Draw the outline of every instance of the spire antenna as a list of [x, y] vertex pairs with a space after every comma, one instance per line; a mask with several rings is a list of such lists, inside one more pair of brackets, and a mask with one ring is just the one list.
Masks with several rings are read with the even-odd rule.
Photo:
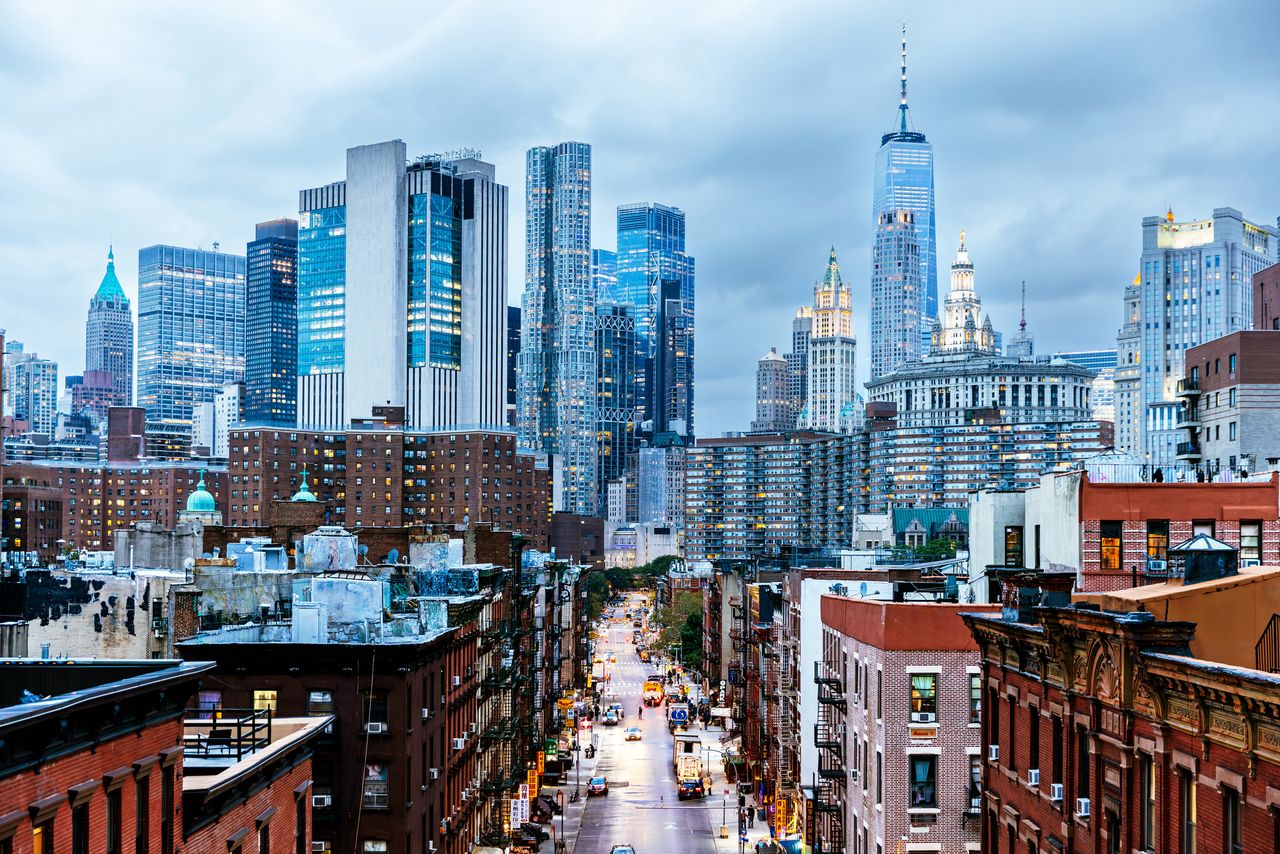
[[1026, 289], [1025, 280], [1023, 280], [1021, 284], [1021, 308], [1020, 331], [1025, 336], [1026, 328], [1025, 299], [1026, 293]]
[[901, 59], [901, 85], [900, 108], [900, 132], [907, 132], [907, 113], [908, 109], [907, 94], [907, 51], [906, 26], [904, 21], [902, 28]]

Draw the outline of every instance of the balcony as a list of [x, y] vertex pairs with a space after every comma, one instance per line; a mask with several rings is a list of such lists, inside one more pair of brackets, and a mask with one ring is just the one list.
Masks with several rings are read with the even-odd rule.
[[1176, 392], [1177, 396], [1187, 398], [1198, 397], [1201, 393], [1197, 376], [1178, 380], [1176, 387]]
[[1201, 426], [1197, 407], [1193, 406], [1185, 406], [1180, 408], [1176, 417], [1175, 427], [1179, 429], [1187, 429], [1198, 430]]
[[1197, 442], [1181, 442], [1176, 445], [1176, 458], [1180, 460], [1186, 460], [1192, 462], [1199, 462], [1202, 456], [1201, 451]]

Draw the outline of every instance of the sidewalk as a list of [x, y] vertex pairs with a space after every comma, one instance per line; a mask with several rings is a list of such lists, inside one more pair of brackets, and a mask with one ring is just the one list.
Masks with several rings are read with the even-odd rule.
[[[736, 785], [728, 782], [725, 774], [721, 738], [725, 730], [714, 726], [697, 730], [703, 745], [712, 749], [704, 754], [707, 758], [707, 769], [711, 778], [711, 786], [705, 802], [714, 840], [718, 854], [737, 854], [741, 850], [753, 854], [756, 842], [770, 839], [768, 822], [757, 820], [754, 827], [747, 826], [745, 844], [740, 843], [738, 831], [738, 795]], [[720, 826], [727, 823], [728, 833], [727, 838], [720, 838]], [[747, 802], [751, 806], [755, 800], [748, 795]]]

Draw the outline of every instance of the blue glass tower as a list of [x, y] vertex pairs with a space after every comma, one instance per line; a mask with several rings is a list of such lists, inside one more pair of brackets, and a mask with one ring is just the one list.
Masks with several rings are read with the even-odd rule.
[[284, 218], [257, 224], [254, 241], [248, 244], [246, 255], [246, 348], [244, 413], [246, 422], [268, 425], [292, 426], [296, 418], [297, 330], [297, 286], [298, 224], [296, 220]]
[[146, 409], [148, 420], [190, 426], [194, 404], [211, 402], [226, 384], [243, 381], [245, 360], [246, 257], [214, 251], [159, 245], [140, 249], [138, 266], [139, 296], [137, 356], [137, 405]]
[[[617, 212], [616, 298], [618, 302], [634, 307], [637, 343], [643, 368], [637, 377], [637, 422], [651, 421], [654, 432], [664, 432], [668, 423], [681, 422], [686, 435], [693, 431], [693, 329], [695, 290], [695, 261], [686, 252], [686, 223], [684, 213], [676, 208], [654, 203], [621, 205]], [[677, 393], [664, 387], [661, 379], [659, 349], [663, 347], [659, 327], [664, 308], [663, 284], [677, 282], [679, 309], [687, 316], [678, 323], [673, 319], [668, 328], [681, 328], [685, 340], [677, 357], [687, 363], [679, 366], [668, 365], [667, 375], [677, 374], [685, 378], [688, 386]], [[667, 299], [672, 295], [668, 287]]]
[[934, 170], [933, 148], [923, 133], [910, 128], [907, 98], [906, 41], [904, 25], [902, 43], [901, 86], [898, 129], [883, 135], [875, 162], [872, 221], [878, 223], [881, 214], [887, 211], [909, 210], [913, 213], [920, 254], [919, 272], [923, 293], [921, 328], [926, 337], [938, 312]]
[[618, 302], [618, 297], [616, 292], [617, 278], [617, 254], [613, 251], [602, 249], [592, 249], [591, 253], [592, 261], [592, 279], [595, 287], [598, 303], [611, 303]]

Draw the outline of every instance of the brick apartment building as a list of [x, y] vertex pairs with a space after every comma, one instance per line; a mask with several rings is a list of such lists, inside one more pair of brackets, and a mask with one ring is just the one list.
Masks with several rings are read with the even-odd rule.
[[46, 504], [46, 517], [60, 511], [60, 538], [72, 549], [92, 551], [111, 551], [114, 547], [114, 532], [144, 520], [169, 527], [175, 525], [190, 493], [195, 491], [203, 471], [206, 488], [222, 506], [227, 494], [225, 470], [209, 469], [199, 464], [154, 461], [125, 463], [83, 464], [52, 462], [6, 464], [0, 470], [6, 493], [24, 487], [37, 492]]
[[59, 552], [59, 541], [63, 536], [63, 508], [61, 491], [53, 487], [29, 483], [15, 483], [7, 486], [0, 501], [0, 540], [5, 551], [34, 554], [39, 561], [45, 563], [53, 561]]
[[1182, 403], [1177, 423], [1187, 432], [1176, 448], [1178, 459], [1211, 471], [1265, 470], [1269, 459], [1280, 457], [1280, 333], [1268, 327], [1264, 330], [1237, 331], [1186, 350], [1185, 373], [1177, 388]]
[[830, 790], [844, 821], [845, 851], [855, 854], [894, 851], [951, 854], [979, 850], [981, 692], [977, 646], [959, 614], [963, 611], [995, 612], [995, 607], [948, 603], [890, 602], [822, 595], [823, 670], [841, 681], [845, 703], [818, 739], [828, 747], [820, 753], [819, 776], [834, 781], [838, 772], [849, 772]]
[[[0, 664], [0, 740], [6, 746], [0, 758], [0, 789], [5, 793], [0, 812], [0, 850], [17, 854], [50, 854], [67, 851], [116, 852], [132, 851], [261, 854], [266, 851], [311, 851], [310, 801], [311, 745], [330, 719], [274, 719], [259, 714], [248, 738], [232, 735], [215, 745], [210, 739], [212, 721], [187, 706], [213, 665], [164, 661], [11, 660]], [[43, 698], [38, 702], [20, 701], [24, 689]]]
[[525, 534], [536, 549], [547, 549], [551, 493], [550, 471], [531, 456], [517, 453], [514, 433], [483, 430], [421, 433], [404, 430], [394, 421], [354, 425], [346, 432], [323, 432], [242, 426], [229, 432], [229, 496], [223, 512], [229, 526], [262, 526], [271, 524], [272, 501], [288, 498], [299, 489], [305, 469], [310, 489], [326, 509], [326, 523], [352, 528], [442, 524], [490, 523]]
[[1280, 475], [1261, 476], [1242, 482], [1145, 482], [1132, 475], [1097, 483], [1085, 470], [1042, 476], [1039, 486], [1027, 490], [985, 489], [970, 496], [970, 577], [978, 601], [999, 601], [997, 575], [986, 571], [992, 567], [1021, 567], [1074, 573], [1079, 592], [1118, 590], [1166, 577], [1169, 548], [1203, 532], [1239, 549], [1242, 565], [1280, 561]]
[[[981, 648], [983, 663], [983, 851], [988, 854], [1140, 852], [1192, 852], [1216, 854], [1280, 850], [1280, 712], [1275, 664], [1278, 651], [1275, 609], [1280, 595], [1280, 571], [1267, 567], [1187, 585], [1177, 581], [1116, 593], [1094, 595], [1065, 608], [1071, 575], [1020, 570], [1005, 572], [1003, 614], [963, 616]], [[1183, 620], [1161, 620], [1167, 606]]]

